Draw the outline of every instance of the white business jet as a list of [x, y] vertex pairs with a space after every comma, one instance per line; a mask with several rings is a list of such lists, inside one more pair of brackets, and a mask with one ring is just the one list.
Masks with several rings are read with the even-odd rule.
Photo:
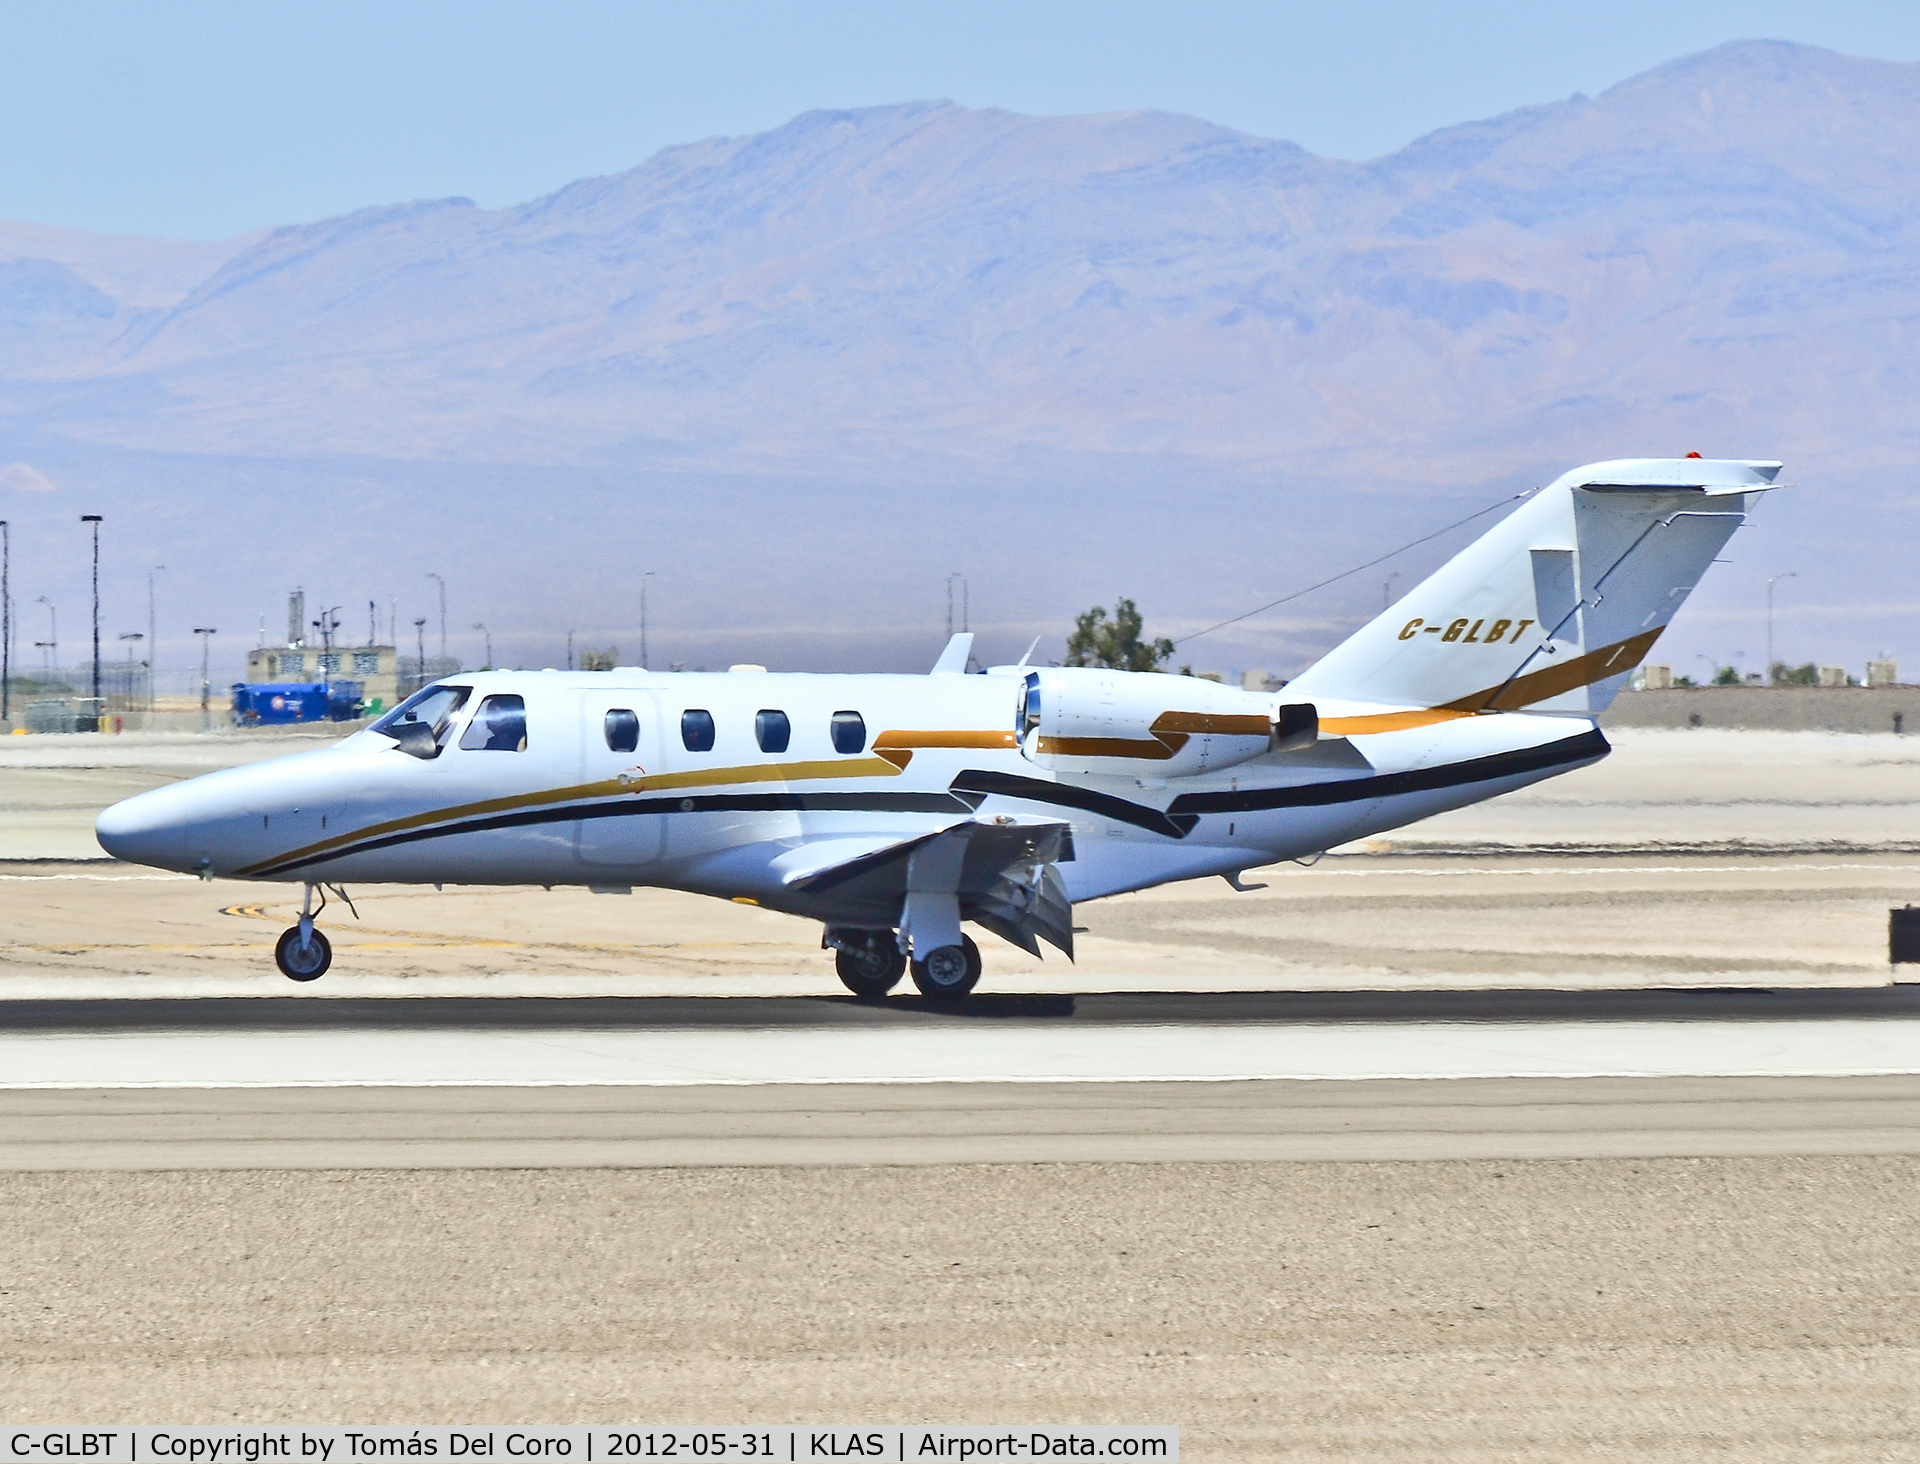
[[714, 895], [822, 922], [843, 983], [861, 998], [883, 997], [908, 971], [925, 997], [954, 1001], [973, 989], [982, 967], [968, 921], [1038, 956], [1043, 941], [1072, 957], [1074, 903], [1204, 875], [1238, 879], [1248, 867], [1310, 855], [1594, 763], [1609, 751], [1596, 722], [1781, 465], [1694, 458], [1601, 462], [1562, 476], [1277, 694], [1246, 691], [1187, 676], [1018, 665], [965, 675], [971, 636], [955, 636], [929, 676], [766, 674], [748, 667], [721, 674], [490, 672], [450, 676], [334, 746], [202, 776], [117, 803], [97, 820], [98, 841], [114, 857], [206, 877], [304, 884], [302, 916], [277, 942], [277, 965], [296, 982], [323, 975], [332, 957], [312, 902], [348, 882], [657, 886]]

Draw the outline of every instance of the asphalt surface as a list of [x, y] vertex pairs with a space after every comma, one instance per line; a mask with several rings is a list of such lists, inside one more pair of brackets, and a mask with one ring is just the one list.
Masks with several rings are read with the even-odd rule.
[[1116, 992], [1074, 995], [1001, 995], [981, 991], [959, 1005], [932, 1003], [908, 994], [870, 1003], [847, 996], [783, 997], [415, 997], [375, 998], [253, 997], [0, 1001], [0, 1033], [63, 1032], [414, 1030], [939, 1028], [957, 1029], [1015, 1023], [1065, 1027], [1212, 1024], [1497, 1023], [1571, 1021], [1648, 1021], [1673, 1022], [1920, 1018], [1920, 983], [1852, 988], [1709, 988], [1620, 990]]

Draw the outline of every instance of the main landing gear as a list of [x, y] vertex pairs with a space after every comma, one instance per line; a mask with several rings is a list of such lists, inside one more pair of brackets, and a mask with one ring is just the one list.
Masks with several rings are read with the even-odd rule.
[[[834, 949], [836, 971], [846, 988], [862, 1000], [882, 1000], [910, 969], [893, 930], [829, 927], [823, 935], [823, 947]], [[923, 959], [910, 962], [913, 982], [924, 998], [935, 1001], [956, 1001], [968, 996], [980, 978], [983, 963], [973, 938], [963, 935], [961, 945], [936, 948]]]
[[978, 947], [971, 937], [963, 935], [960, 946], [943, 946], [930, 951], [924, 959], [911, 962], [912, 979], [923, 997], [935, 1001], [956, 1001], [964, 998], [973, 990], [981, 975], [982, 963]]
[[[307, 883], [305, 887], [299, 922], [282, 933], [275, 946], [275, 961], [280, 971], [291, 980], [304, 983], [318, 979], [330, 968], [332, 953], [328, 938], [315, 927], [315, 921], [327, 902], [326, 887]], [[319, 909], [312, 908], [315, 889], [320, 889], [321, 901]], [[343, 890], [334, 887], [352, 910], [352, 903]]]
[[855, 996], [864, 1000], [883, 999], [899, 982], [907, 969], [907, 958], [900, 949], [893, 931], [828, 927], [823, 937], [823, 946], [834, 949], [836, 970], [843, 983]]

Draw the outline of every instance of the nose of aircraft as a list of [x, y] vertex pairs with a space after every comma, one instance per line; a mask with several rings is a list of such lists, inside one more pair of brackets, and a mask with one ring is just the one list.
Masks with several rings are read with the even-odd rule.
[[107, 808], [96, 821], [96, 838], [103, 849], [117, 859], [166, 869], [185, 870], [187, 866], [188, 811], [176, 787], [167, 787], [136, 795]]

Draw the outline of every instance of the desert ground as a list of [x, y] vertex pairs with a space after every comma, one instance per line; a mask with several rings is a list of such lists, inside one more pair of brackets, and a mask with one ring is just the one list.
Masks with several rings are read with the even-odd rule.
[[[133, 1087], [0, 1083], [0, 1201], [10, 1259], [0, 1291], [0, 1411], [10, 1420], [273, 1421], [1133, 1421], [1179, 1423], [1191, 1459], [1920, 1458], [1920, 1289], [1905, 1232], [1920, 1192], [1920, 1102], [1897, 1061], [1881, 1077], [1644, 1079], [1481, 1077], [1401, 1085], [1274, 1079], [1193, 1096], [1206, 1084], [758, 1086], [586, 1089], [565, 1120], [598, 1103], [656, 1156], [538, 1164], [457, 1157], [510, 1107], [521, 1142], [562, 1144], [538, 1090], [333, 1088]], [[978, 1050], [1074, 1002], [1083, 1020], [1131, 1001], [1130, 1039], [1201, 1045], [1270, 1029], [1285, 1001], [1373, 1002], [1340, 1032], [1480, 1031], [1504, 1001], [1585, 1003], [1580, 1020], [1628, 1033], [1607, 1002], [1635, 1000], [1683, 1035], [1758, 1029], [1746, 1001], [1787, 992], [1815, 1025], [1887, 990], [1886, 911], [1920, 891], [1920, 746], [1888, 735], [1623, 731], [1601, 766], [1319, 860], [1249, 874], [1250, 894], [1211, 880], [1084, 906], [1077, 964], [990, 947], [983, 990], [1014, 1003], [965, 1034]], [[336, 969], [311, 989], [281, 980], [269, 953], [291, 907], [287, 892], [161, 876], [102, 861], [86, 829], [112, 797], [289, 745], [278, 738], [9, 738], [0, 758], [0, 1044], [75, 1040], [102, 1010], [169, 1012], [170, 1029], [233, 1043], [364, 1001], [568, 998], [661, 1012], [719, 1041], [726, 1009], [754, 1029], [842, 1008], [816, 930], [765, 912], [658, 892], [354, 888], [358, 916], [330, 909]], [[290, 1155], [356, 1105], [378, 1107], [391, 1152], [353, 1168]], [[770, 1132], [820, 1139], [807, 1163], [745, 1153]], [[1219, 1135], [1258, 1133], [1288, 1158], [1234, 1159]], [[238, 1001], [265, 1017], [210, 1035], [191, 1024]], [[149, 1139], [193, 1153], [172, 1169], [126, 1158]], [[1904, 1042], [1917, 1018], [1881, 1004], [1873, 1030]], [[890, 1020], [906, 1035], [925, 1026], [910, 1000]], [[71, 1168], [32, 1161], [68, 1143]]]

